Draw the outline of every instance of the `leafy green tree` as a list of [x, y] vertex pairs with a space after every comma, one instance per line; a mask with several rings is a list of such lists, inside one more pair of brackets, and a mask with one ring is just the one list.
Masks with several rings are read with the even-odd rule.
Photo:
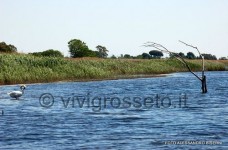
[[183, 58], [185, 58], [185, 54], [181, 52], [179, 54], [177, 54]]
[[133, 57], [132, 56], [128, 54], [125, 54], [124, 57], [125, 58], [129, 59]]
[[176, 55], [176, 53], [170, 53], [169, 56], [169, 58], [174, 59]]
[[99, 54], [101, 54], [97, 51], [92, 51], [93, 55], [93, 57], [99, 57]]
[[62, 53], [61, 52], [57, 50], [50, 49], [42, 52], [39, 52], [29, 53], [35, 56], [39, 56], [50, 57], [64, 57]]
[[150, 59], [152, 57], [147, 53], [143, 53], [142, 56], [143, 59]]
[[143, 59], [143, 56], [142, 55], [138, 55], [137, 54], [136, 59]]
[[17, 48], [13, 45], [9, 44], [9, 45], [4, 42], [0, 42], [0, 52], [10, 53], [14, 53], [17, 52]]
[[189, 52], [188, 52], [186, 56], [188, 59], [195, 59], [197, 57], [193, 54], [195, 53]]
[[77, 39], [73, 39], [69, 41], [68, 44], [69, 50], [71, 57], [75, 58], [80, 57], [88, 57], [92, 55], [94, 55], [94, 53], [90, 50], [89, 49], [85, 42], [80, 41], [82, 40]]
[[217, 57], [215, 55], [209, 54], [202, 54], [203, 57], [204, 55], [204, 59], [211, 60], [217, 60]]
[[31, 53], [28, 54], [39, 57], [42, 57], [42, 52], [35, 52]]
[[99, 57], [99, 52], [98, 51], [94, 51], [91, 50], [87, 51], [87, 53], [85, 57]]
[[160, 59], [163, 55], [164, 54], [160, 51], [154, 50], [150, 51], [149, 53], [152, 57], [153, 58], [159, 58]]
[[57, 50], [50, 49], [42, 52], [42, 56], [55, 57], [64, 57], [62, 53], [61, 52]]
[[97, 50], [99, 53], [99, 58], [107, 58], [108, 54], [107, 55], [108, 49], [107, 51], [106, 47], [99, 45], [95, 47], [97, 48]]
[[169, 58], [173, 58], [181, 56], [182, 58], [186, 58], [185, 54], [181, 52], [177, 53], [171, 53], [169, 54]]

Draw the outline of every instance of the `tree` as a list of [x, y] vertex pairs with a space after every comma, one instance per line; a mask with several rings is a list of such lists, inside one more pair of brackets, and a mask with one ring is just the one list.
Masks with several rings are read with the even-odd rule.
[[68, 44], [69, 50], [71, 57], [75, 58], [78, 57], [87, 57], [94, 54], [90, 49], [89, 51], [89, 49], [85, 42], [80, 41], [82, 40], [77, 39], [73, 39], [69, 41]]
[[174, 53], [169, 53], [169, 58], [174, 59], [175, 57], [176, 55], [177, 57], [177, 53], [172, 52]]
[[149, 54], [145, 53], [143, 53], [142, 56], [143, 59], [150, 59], [151, 57]]
[[173, 58], [172, 59], [176, 57], [179, 57], [186, 58], [185, 54], [181, 52], [177, 53], [173, 52], [171, 53], [169, 53], [169, 58]]
[[193, 54], [195, 53], [189, 52], [188, 52], [186, 56], [188, 59], [195, 59], [197, 57]]
[[96, 47], [99, 53], [99, 58], [107, 58], [108, 54], [107, 55], [108, 49], [107, 51], [106, 47], [100, 45], [96, 46]]
[[50, 49], [42, 52], [39, 52], [29, 53], [35, 56], [39, 56], [50, 57], [64, 57], [62, 53], [61, 52], [57, 50]]
[[223, 57], [219, 58], [219, 60], [227, 60], [227, 58], [226, 57]]
[[62, 53], [61, 52], [57, 50], [49, 49], [50, 50], [43, 51], [42, 54], [43, 56], [54, 57], [64, 57]]
[[17, 52], [17, 48], [13, 45], [9, 44], [8, 46], [5, 42], [1, 42], [0, 45], [0, 52], [11, 53]]
[[143, 56], [142, 55], [138, 55], [134, 58], [139, 59], [143, 59]]
[[185, 58], [185, 54], [181, 52], [180, 51], [179, 56], [182, 56], [180, 57]]
[[124, 57], [125, 58], [129, 59], [133, 57], [128, 54], [125, 54]]
[[118, 58], [114, 55], [113, 55], [109, 58], [114, 59]]
[[152, 57], [153, 58], [159, 58], [160, 59], [163, 55], [164, 54], [160, 51], [154, 50], [150, 51], [149, 53]]
[[209, 54], [202, 54], [203, 57], [204, 55], [204, 59], [209, 60], [217, 60], [217, 57], [215, 55]]
[[99, 57], [99, 54], [101, 54], [97, 51], [93, 51], [92, 54], [93, 52], [93, 57]]

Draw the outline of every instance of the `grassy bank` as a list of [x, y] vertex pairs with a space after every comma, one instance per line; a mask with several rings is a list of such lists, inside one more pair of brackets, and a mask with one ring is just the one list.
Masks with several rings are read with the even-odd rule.
[[[145, 74], [149, 75], [154, 74], [163, 74], [167, 73], [187, 71], [185, 67], [177, 60], [173, 59], [165, 59], [157, 60], [153, 59], [149, 60], [117, 59], [89, 59], [91, 58], [77, 59], [51, 58], [45, 57], [37, 57], [28, 55], [18, 54], [0, 54], [0, 84], [10, 84], [29, 83], [46, 82], [74, 80], [83, 80], [98, 79], [113, 78], [117, 76], [130, 75]], [[225, 70], [228, 65], [228, 61], [206, 61], [206, 70], [212, 71]], [[201, 69], [201, 61], [199, 60], [188, 61], [190, 66], [195, 72]]]

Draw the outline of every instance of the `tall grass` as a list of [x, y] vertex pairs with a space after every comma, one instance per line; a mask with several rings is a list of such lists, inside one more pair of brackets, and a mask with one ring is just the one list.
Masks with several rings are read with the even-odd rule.
[[[30, 55], [20, 54], [0, 54], [0, 84], [13, 84], [26, 83], [49, 82], [65, 80], [82, 80], [97, 79], [112, 78], [120, 75], [124, 75], [151, 74], [162, 74], [166, 73], [187, 71], [185, 67], [178, 60], [172, 59], [164, 59], [158, 60], [154, 59], [148, 60], [141, 60], [119, 59], [88, 59], [90, 58], [82, 59], [67, 59], [63, 58], [43, 57], [38, 57]], [[207, 61], [205, 65], [207, 70], [225, 70], [227, 64], [225, 62], [213, 61]], [[188, 61], [191, 68], [195, 71], [201, 70], [201, 63], [198, 59], [193, 61]]]

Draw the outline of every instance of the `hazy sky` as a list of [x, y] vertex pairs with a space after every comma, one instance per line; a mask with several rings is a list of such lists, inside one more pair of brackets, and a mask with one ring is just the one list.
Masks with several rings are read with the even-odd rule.
[[202, 53], [209, 53], [214, 54], [218, 57], [224, 56], [228, 56], [228, 0], [0, 0], [0, 40], [14, 45], [18, 48], [19, 52], [30, 52], [41, 51], [49, 49], [58, 49], [66, 55], [68, 54], [68, 48], [67, 43], [72, 39], [79, 39], [87, 43], [90, 49], [95, 50], [97, 45], [105, 46], [110, 51], [108, 55], [115, 55], [126, 54], [137, 55], [143, 52], [149, 52], [152, 48], [145, 48], [140, 46], [147, 41], [152, 41], [162, 44], [171, 50], [178, 52], [182, 51], [186, 54], [188, 51], [192, 51], [196, 54], [195, 50], [187, 47], [178, 42], [179, 39], [198, 47]]

